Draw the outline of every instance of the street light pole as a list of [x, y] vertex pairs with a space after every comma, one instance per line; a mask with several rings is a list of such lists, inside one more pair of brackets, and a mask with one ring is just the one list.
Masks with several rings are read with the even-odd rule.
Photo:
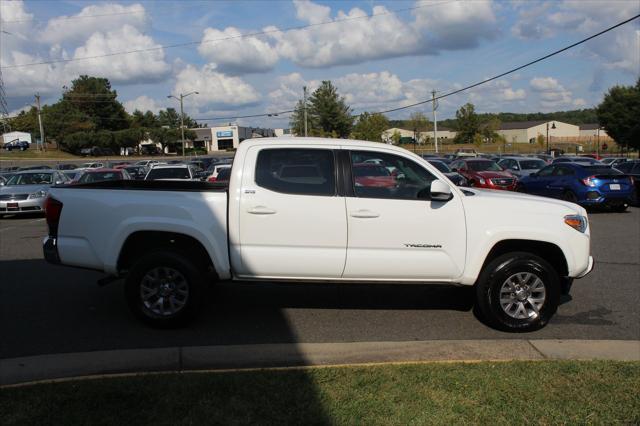
[[436, 99], [435, 98], [437, 92], [434, 89], [432, 92], [432, 109], [434, 125], [434, 131], [433, 129], [434, 136], [435, 152], [437, 153], [439, 152], [438, 147], [437, 124], [437, 118], [436, 111], [438, 107], [438, 104]]
[[179, 98], [175, 96], [171, 95], [166, 96], [169, 98], [173, 98], [180, 101], [180, 119], [181, 135], [182, 153], [183, 159], [185, 156], [185, 146], [184, 123], [183, 99], [193, 94], [200, 94], [196, 91], [195, 91], [185, 94], [180, 93]]
[[[549, 124], [547, 121], [546, 126], [546, 154], [549, 154]], [[556, 129], [555, 123], [552, 123], [551, 129]]]
[[304, 112], [304, 136], [307, 137], [307, 88], [305, 85], [303, 88], [303, 92]]

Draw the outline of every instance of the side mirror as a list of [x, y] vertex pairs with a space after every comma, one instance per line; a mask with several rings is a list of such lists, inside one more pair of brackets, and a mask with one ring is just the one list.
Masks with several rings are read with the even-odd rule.
[[453, 195], [450, 188], [447, 184], [440, 180], [436, 179], [431, 183], [431, 187], [430, 192], [431, 200], [435, 201], [439, 201], [446, 202], [452, 199]]
[[63, 183], [62, 181], [58, 180], [59, 181], [55, 181], [55, 185], [59, 185]]

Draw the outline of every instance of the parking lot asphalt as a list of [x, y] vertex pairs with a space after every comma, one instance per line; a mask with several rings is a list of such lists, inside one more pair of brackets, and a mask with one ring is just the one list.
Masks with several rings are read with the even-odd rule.
[[95, 284], [101, 273], [49, 265], [42, 258], [41, 241], [47, 230], [44, 219], [37, 217], [8, 217], [0, 220], [0, 358], [98, 350], [244, 344], [412, 341], [454, 339], [508, 339], [525, 337], [529, 339], [640, 339], [640, 209], [634, 208], [625, 213], [594, 213], [590, 215], [592, 230], [592, 252], [596, 261], [595, 271], [575, 283], [570, 298], [566, 298], [554, 318], [545, 329], [525, 335], [503, 333], [484, 326], [473, 314], [470, 289], [421, 285], [348, 285], [326, 284], [226, 283], [212, 290], [202, 316], [188, 328], [173, 330], [153, 330], [137, 322], [127, 310], [122, 293], [122, 281], [101, 288]]

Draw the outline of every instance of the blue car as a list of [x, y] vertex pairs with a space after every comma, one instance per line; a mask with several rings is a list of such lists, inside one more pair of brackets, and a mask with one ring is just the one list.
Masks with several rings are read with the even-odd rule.
[[569, 162], [550, 164], [537, 172], [520, 179], [517, 190], [531, 194], [557, 198], [579, 204], [585, 207], [592, 206], [606, 206], [621, 212], [627, 209], [633, 197], [634, 189], [632, 178], [617, 170], [604, 165], [591, 165]]

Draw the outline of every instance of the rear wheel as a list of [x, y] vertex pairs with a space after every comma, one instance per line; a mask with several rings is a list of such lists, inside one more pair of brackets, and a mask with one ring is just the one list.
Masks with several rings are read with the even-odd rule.
[[205, 274], [190, 260], [180, 253], [168, 250], [160, 250], [145, 255], [135, 262], [126, 279], [125, 286], [125, 294], [129, 307], [135, 316], [147, 324], [159, 328], [167, 328], [185, 325], [196, 316], [204, 299], [205, 287]]
[[617, 212], [621, 213], [626, 211], [629, 205], [627, 204], [629, 203], [621, 203], [623, 204], [616, 205], [612, 207], [613, 212]]
[[515, 332], [525, 332], [538, 330], [546, 325], [557, 309], [560, 295], [560, 279], [554, 268], [543, 259], [531, 253], [523, 252], [513, 252], [498, 257], [486, 266], [476, 284], [476, 303], [483, 318], [492, 326], [501, 330]]

